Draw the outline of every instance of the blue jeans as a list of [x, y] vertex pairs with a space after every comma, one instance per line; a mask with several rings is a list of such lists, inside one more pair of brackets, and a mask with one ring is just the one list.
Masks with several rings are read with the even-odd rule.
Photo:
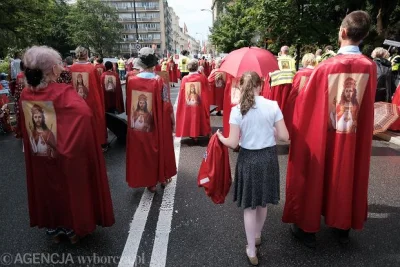
[[125, 78], [125, 70], [119, 70], [119, 75], [121, 80], [124, 80]]

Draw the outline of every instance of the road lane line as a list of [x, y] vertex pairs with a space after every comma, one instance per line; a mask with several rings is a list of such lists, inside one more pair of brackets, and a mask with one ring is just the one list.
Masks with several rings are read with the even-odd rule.
[[128, 237], [120, 260], [118, 267], [133, 267], [137, 258], [137, 254], [141, 239], [144, 231], [148, 216], [151, 206], [153, 200], [154, 194], [149, 191], [145, 189], [138, 207], [134, 215], [131, 223]]
[[[171, 226], [173, 214], [175, 193], [176, 192], [177, 178], [177, 174], [173, 178], [171, 183], [166, 186], [163, 197], [156, 229], [155, 237], [152, 254], [151, 256], [150, 267], [163, 267], [166, 265], [168, 245], [169, 241], [169, 235], [171, 230]], [[174, 137], [174, 144], [176, 164], [179, 172], [179, 163], [181, 143], [181, 138]], [[174, 107], [175, 119], [176, 117], [176, 112], [179, 95], [178, 95], [175, 102]]]

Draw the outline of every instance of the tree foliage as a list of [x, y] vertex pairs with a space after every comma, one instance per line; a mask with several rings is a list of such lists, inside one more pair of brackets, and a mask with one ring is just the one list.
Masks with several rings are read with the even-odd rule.
[[105, 5], [98, 0], [78, 0], [77, 4], [69, 5], [64, 0], [0, 0], [0, 58], [4, 57], [8, 54], [25, 49], [27, 47], [35, 45], [45, 45], [53, 47], [63, 55], [68, 54], [70, 50], [79, 45], [85, 45], [102, 53], [111, 52], [112, 48], [120, 38], [120, 33], [121, 25], [117, 22], [118, 18], [115, 10]]
[[72, 6], [67, 18], [68, 24], [69, 35], [71, 42], [77, 45], [82, 45], [86, 47], [92, 48], [101, 56], [112, 53], [116, 42], [120, 40], [121, 34], [120, 36], [122, 25], [118, 22], [118, 18], [115, 9], [105, 5], [99, 0], [78, 0], [76, 5]]
[[297, 46], [299, 52], [301, 47], [323, 46], [329, 44], [336, 45], [338, 30], [342, 20], [349, 12], [356, 10], [365, 10], [370, 13], [373, 23], [370, 35], [364, 42], [373, 46], [381, 45], [384, 38], [400, 40], [400, 0], [288, 0], [284, 1], [278, 0], [237, 0], [225, 9], [227, 13], [220, 15], [212, 31], [211, 39], [220, 51], [228, 52], [248, 44], [240, 40], [248, 40], [257, 35], [261, 35], [261, 41], [257, 45], [266, 47], [276, 52], [282, 44]]

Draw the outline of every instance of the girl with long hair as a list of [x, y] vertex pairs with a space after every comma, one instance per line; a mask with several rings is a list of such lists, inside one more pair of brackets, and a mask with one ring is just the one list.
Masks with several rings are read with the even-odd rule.
[[267, 204], [278, 204], [280, 199], [279, 172], [279, 166], [275, 138], [279, 139], [283, 141], [288, 141], [289, 135], [280, 109], [277, 102], [266, 99], [260, 95], [261, 87], [261, 79], [256, 72], [245, 72], [240, 80], [240, 86], [241, 96], [239, 105], [233, 107], [230, 116], [230, 133], [228, 138], [224, 137], [218, 129], [217, 133], [219, 140], [225, 145], [233, 149], [237, 147], [240, 140], [240, 150], [235, 171], [234, 192], [234, 200], [238, 206], [244, 209], [244, 223], [247, 240], [246, 253], [251, 264], [258, 265], [256, 245], [261, 245], [261, 233], [267, 214]]

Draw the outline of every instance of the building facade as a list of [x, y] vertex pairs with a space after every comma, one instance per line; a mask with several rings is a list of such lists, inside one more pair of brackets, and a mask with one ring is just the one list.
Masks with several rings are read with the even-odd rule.
[[[160, 55], [166, 54], [172, 47], [170, 43], [172, 41], [169, 37], [171, 30], [171, 21], [169, 17], [168, 6], [167, 0], [137, 0], [133, 1], [123, 0], [102, 0], [103, 2], [117, 10], [119, 21], [123, 26], [121, 40], [118, 45], [119, 51], [123, 54], [129, 54], [143, 47], [156, 47], [156, 53]], [[138, 22], [136, 26], [135, 20]], [[136, 19], [135, 16], [135, 9], [136, 11]], [[136, 27], [137, 27], [137, 34], [136, 34]]]
[[[178, 53], [184, 49], [188, 49], [188, 43], [191, 43], [192, 50], [199, 50], [200, 44], [193, 38], [189, 36], [185, 30], [179, 27], [179, 18], [175, 13], [172, 7], [168, 7], [168, 0], [102, 0], [103, 2], [117, 10], [119, 21], [123, 26], [121, 41], [118, 43], [120, 54], [129, 54], [139, 50], [143, 47], [156, 47], [156, 52], [159, 57], [165, 57], [174, 53]], [[136, 11], [136, 17], [137, 25], [135, 22], [135, 9]], [[136, 34], [136, 25], [138, 34]]]

